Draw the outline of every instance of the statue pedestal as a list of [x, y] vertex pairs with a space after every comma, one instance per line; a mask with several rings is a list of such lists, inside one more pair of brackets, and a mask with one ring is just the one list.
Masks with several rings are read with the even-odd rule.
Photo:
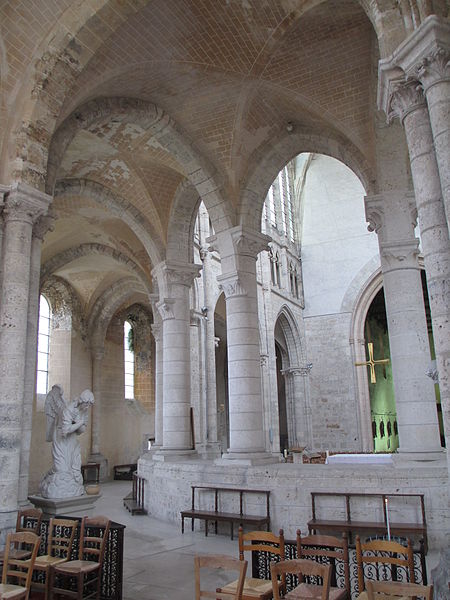
[[73, 516], [92, 516], [96, 500], [101, 497], [100, 493], [96, 494], [83, 494], [82, 496], [62, 498], [57, 498], [51, 499], [36, 495], [27, 497], [36, 508], [40, 508], [43, 512], [43, 516], [50, 518], [56, 515]]

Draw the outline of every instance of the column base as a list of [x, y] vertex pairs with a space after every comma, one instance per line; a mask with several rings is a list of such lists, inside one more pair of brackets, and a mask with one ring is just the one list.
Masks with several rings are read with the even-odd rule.
[[88, 458], [87, 463], [96, 463], [100, 464], [100, 482], [106, 482], [109, 478], [108, 467], [108, 463], [107, 459], [103, 455], [101, 452], [97, 453], [90, 454]]
[[198, 454], [196, 450], [168, 449], [161, 448], [152, 455], [153, 460], [159, 462], [175, 462], [186, 461], [198, 458]]
[[399, 448], [396, 453], [391, 455], [395, 466], [403, 466], [407, 463], [412, 462], [426, 463], [435, 462], [442, 462], [446, 461], [446, 450], [442, 448], [434, 450], [417, 452], [411, 451], [404, 451]]
[[252, 466], [278, 463], [283, 461], [281, 455], [273, 455], [266, 452], [255, 452], [251, 453], [239, 452], [230, 452], [222, 454], [222, 457], [215, 460], [213, 464], [232, 466], [238, 465], [247, 466]]

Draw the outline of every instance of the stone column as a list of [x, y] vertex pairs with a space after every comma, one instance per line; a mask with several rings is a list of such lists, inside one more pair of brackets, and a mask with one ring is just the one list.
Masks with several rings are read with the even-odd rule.
[[399, 452], [431, 453], [441, 451], [434, 384], [426, 374], [431, 362], [425, 309], [422, 288], [420, 269], [418, 262], [418, 240], [414, 235], [414, 228], [416, 217], [416, 209], [414, 195], [400, 191], [390, 191], [376, 196], [366, 197], [366, 214], [369, 224], [369, 231], [376, 231], [379, 243], [384, 292], [387, 313], [390, 350], [393, 375], [399, 437]]
[[401, 119], [405, 130], [408, 146], [419, 221], [429, 297], [440, 389], [442, 408], [448, 451], [450, 451], [450, 350], [449, 299], [448, 294], [450, 274], [450, 247], [448, 229], [430, 123], [427, 109], [422, 91], [415, 81], [405, 82], [389, 79], [389, 72], [381, 72], [381, 100], [386, 112], [390, 117], [397, 116]]
[[160, 448], [163, 444], [163, 356], [162, 333], [162, 325], [160, 315], [155, 310], [154, 315], [154, 322], [151, 327], [152, 332], [155, 342], [155, 437], [154, 448]]
[[39, 301], [41, 254], [42, 242], [45, 235], [52, 227], [54, 218], [51, 214], [40, 217], [34, 225], [32, 235], [30, 264], [29, 293], [27, 329], [26, 354], [25, 363], [24, 396], [22, 425], [19, 488], [19, 504], [23, 506], [28, 504], [29, 460], [33, 412], [33, 405], [35, 396], [36, 386], [37, 343], [38, 331]]
[[13, 527], [19, 498], [19, 482], [21, 443], [26, 366], [27, 325], [29, 310], [31, 246], [33, 224], [47, 211], [52, 197], [21, 183], [12, 185], [6, 195], [4, 213], [4, 238], [2, 262], [3, 270], [3, 280], [0, 310], [0, 437], [1, 441], [0, 457], [2, 485], [0, 489], [0, 529]]
[[106, 458], [100, 451], [100, 434], [101, 422], [102, 400], [102, 364], [104, 356], [104, 346], [94, 346], [91, 348], [92, 368], [92, 390], [94, 397], [94, 405], [92, 406], [91, 437], [91, 452], [88, 458], [88, 462], [95, 462], [100, 464], [100, 480], [105, 481], [108, 476], [108, 462]]
[[258, 232], [238, 226], [209, 239], [219, 249], [223, 274], [218, 277], [219, 284], [225, 293], [227, 313], [227, 338], [228, 358], [230, 446], [227, 453], [223, 458], [240, 460], [247, 464], [261, 460], [273, 461], [273, 457], [265, 453], [265, 445], [261, 380], [260, 345], [257, 301], [256, 260], [258, 253], [268, 247], [269, 237]]
[[287, 400], [289, 392], [289, 402], [291, 406], [289, 413], [291, 417], [288, 421], [290, 445], [298, 444], [299, 446], [312, 448], [312, 433], [311, 410], [309, 399], [307, 392], [306, 378], [309, 374], [311, 369], [311, 365], [307, 365], [303, 367], [291, 367], [282, 372], [286, 379]]
[[199, 273], [200, 265], [163, 262], [154, 268], [153, 275], [157, 277], [160, 294], [160, 300], [157, 304], [163, 323], [163, 446], [161, 451], [155, 455], [155, 459], [167, 460], [171, 455], [178, 456], [192, 453], [190, 418], [190, 309], [189, 292], [194, 279]]
[[410, 80], [418, 80], [422, 84], [427, 102], [431, 126], [445, 209], [448, 223], [450, 219], [450, 69], [450, 22], [435, 15], [431, 15], [425, 19], [415, 31], [397, 48], [391, 57], [380, 62], [381, 69], [388, 70], [398, 69]]

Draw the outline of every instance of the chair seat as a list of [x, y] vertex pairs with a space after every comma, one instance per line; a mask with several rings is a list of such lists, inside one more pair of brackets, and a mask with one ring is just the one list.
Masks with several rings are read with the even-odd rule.
[[66, 561], [66, 558], [54, 557], [55, 556], [45, 555], [41, 555], [36, 558], [35, 563], [35, 568], [45, 568], [51, 565], [55, 565]]
[[[248, 597], [253, 597], [257, 598], [264, 594], [271, 593], [272, 591], [272, 584], [271, 580], [260, 579], [256, 578], [245, 578], [245, 581], [243, 591], [243, 598]], [[225, 586], [221, 587], [221, 591], [231, 593], [235, 593], [237, 582], [237, 580], [230, 583]]]
[[[304, 583], [302, 583], [286, 595], [286, 598], [292, 598], [293, 600], [297, 598], [303, 598], [310, 599], [320, 597], [322, 592], [322, 586]], [[330, 587], [329, 594], [329, 600], [340, 600], [346, 597], [347, 593], [345, 589], [341, 588], [334, 587]]]
[[11, 584], [0, 584], [0, 600], [11, 600], [22, 597], [26, 597], [25, 596], [27, 589], [22, 586]]
[[88, 573], [96, 570], [100, 568], [100, 563], [94, 561], [78, 560], [71, 561], [65, 562], [55, 566], [55, 571], [69, 574]]
[[[15, 549], [11, 549], [9, 553], [9, 557], [13, 559], [22, 560], [27, 558], [31, 556], [31, 552], [29, 550]], [[4, 551], [0, 551], [0, 562], [3, 562], [4, 558]]]
[[[392, 600], [392, 596], [381, 593], [375, 593], [374, 595], [376, 599], [377, 600]], [[356, 600], [368, 600], [368, 595], [367, 591], [363, 591], [358, 595]], [[398, 596], [397, 595], [396, 600], [411, 600], [411, 598], [407, 596], [406, 597]]]

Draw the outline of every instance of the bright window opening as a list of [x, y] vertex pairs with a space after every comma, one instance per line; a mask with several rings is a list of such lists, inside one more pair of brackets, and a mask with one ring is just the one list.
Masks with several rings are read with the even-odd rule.
[[125, 320], [124, 325], [124, 365], [125, 387], [125, 399], [134, 399], [134, 394], [134, 339], [133, 330], [129, 322]]
[[48, 374], [49, 352], [50, 330], [50, 323], [51, 317], [50, 306], [45, 297], [41, 295], [40, 297], [39, 312], [38, 335], [37, 371], [37, 379], [36, 390], [37, 394], [47, 394], [48, 390]]

